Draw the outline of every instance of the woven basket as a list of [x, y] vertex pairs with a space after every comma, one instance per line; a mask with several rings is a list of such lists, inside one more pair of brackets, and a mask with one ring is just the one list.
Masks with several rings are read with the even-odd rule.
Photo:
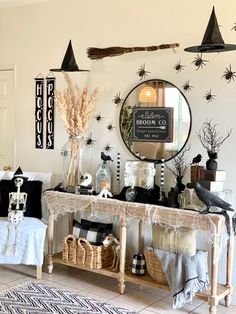
[[112, 265], [114, 254], [111, 245], [107, 247], [102, 246], [104, 245], [97, 246], [90, 244], [90, 243], [87, 239], [81, 238], [77, 241], [82, 245], [79, 246], [78, 244], [77, 248], [77, 263], [81, 263], [80, 259], [78, 257], [81, 256], [81, 251], [85, 250], [85, 261], [84, 266], [91, 268], [94, 268], [99, 269], [104, 267], [108, 267]]
[[73, 235], [70, 234], [64, 238], [63, 245], [63, 250], [62, 257], [63, 261], [72, 263], [76, 263], [77, 246], [76, 239]]
[[[80, 238], [79, 240], [83, 242], [83, 248], [85, 249], [86, 255], [85, 262], [85, 266], [91, 268], [95, 268], [93, 267], [94, 261], [93, 263], [94, 259], [94, 254], [95, 256], [93, 249], [93, 247], [88, 240], [84, 238]], [[80, 254], [79, 250], [81, 249], [78, 246], [77, 250], [78, 248], [78, 253], [76, 254]]]
[[78, 238], [77, 244], [76, 259], [76, 263], [79, 265], [85, 266], [86, 254], [86, 250], [84, 246], [84, 239], [80, 238], [79, 240]]
[[145, 252], [146, 266], [150, 276], [156, 281], [160, 284], [169, 286], [164, 272], [162, 269], [162, 266], [157, 256], [153, 251], [145, 250]]

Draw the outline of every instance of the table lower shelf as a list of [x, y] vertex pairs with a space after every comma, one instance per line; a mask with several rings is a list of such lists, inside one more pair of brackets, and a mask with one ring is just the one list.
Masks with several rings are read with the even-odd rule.
[[[53, 262], [84, 270], [92, 272], [97, 273], [114, 278], [119, 279], [120, 273], [118, 272], [113, 271], [109, 268], [103, 268], [99, 269], [91, 268], [72, 263], [68, 262], [65, 262], [62, 258], [62, 252], [53, 255], [52, 260]], [[125, 281], [130, 282], [137, 284], [158, 288], [165, 290], [170, 291], [170, 290], [169, 286], [166, 286], [159, 283], [152, 279], [149, 274], [145, 274], [144, 276], [139, 276], [132, 274], [131, 270], [127, 270], [124, 277]], [[217, 291], [217, 295], [213, 297], [218, 300], [218, 301], [231, 293], [230, 288], [229, 288], [222, 284], [218, 284]], [[203, 300], [207, 301], [209, 296], [210, 296], [210, 289], [209, 291], [196, 294], [197, 297]]]

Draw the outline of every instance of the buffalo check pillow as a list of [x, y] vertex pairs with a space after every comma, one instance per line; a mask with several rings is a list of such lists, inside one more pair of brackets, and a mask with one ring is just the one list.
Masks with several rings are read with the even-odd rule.
[[91, 244], [100, 245], [101, 245], [106, 236], [112, 231], [113, 225], [112, 223], [107, 223], [109, 224], [104, 223], [94, 222], [88, 220], [82, 219], [81, 218], [81, 222], [79, 222], [75, 220], [73, 220], [73, 235], [77, 238], [84, 238], [88, 240]]

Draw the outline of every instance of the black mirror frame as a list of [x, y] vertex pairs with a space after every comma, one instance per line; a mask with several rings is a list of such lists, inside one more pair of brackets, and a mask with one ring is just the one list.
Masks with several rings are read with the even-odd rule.
[[148, 79], [150, 80], [143, 81], [132, 88], [132, 90], [128, 93], [123, 102], [120, 110], [119, 119], [119, 128], [120, 132], [123, 142], [127, 148], [130, 153], [137, 159], [148, 162], [152, 162], [156, 164], [161, 163], [161, 160], [156, 159], [152, 159], [146, 158], [142, 159], [132, 152], [126, 143], [122, 132], [121, 129], [121, 116], [122, 108], [123, 108], [125, 104], [127, 99], [130, 95], [136, 88], [142, 84], [147, 83], [153, 81], [160, 81], [169, 84], [173, 86], [178, 90], [185, 100], [188, 107], [189, 112], [190, 122], [188, 134], [185, 142], [180, 150], [174, 155], [170, 158], [165, 160], [165, 162], [169, 161], [179, 154], [184, 148], [186, 145], [189, 139], [191, 133], [192, 127], [192, 114], [191, 109], [189, 103], [187, 99], [181, 90], [176, 86], [168, 81], [160, 79]]

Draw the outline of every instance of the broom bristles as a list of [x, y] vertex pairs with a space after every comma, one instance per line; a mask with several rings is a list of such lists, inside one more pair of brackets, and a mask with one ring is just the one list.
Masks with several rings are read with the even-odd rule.
[[89, 58], [93, 60], [97, 59], [97, 60], [101, 59], [105, 57], [109, 57], [118, 56], [127, 53], [139, 51], [154, 51], [162, 49], [167, 49], [179, 47], [179, 43], [173, 43], [169, 44], [163, 44], [158, 46], [138, 47], [119, 47], [119, 46], [103, 48], [99, 48], [91, 47], [87, 49], [87, 54]]

